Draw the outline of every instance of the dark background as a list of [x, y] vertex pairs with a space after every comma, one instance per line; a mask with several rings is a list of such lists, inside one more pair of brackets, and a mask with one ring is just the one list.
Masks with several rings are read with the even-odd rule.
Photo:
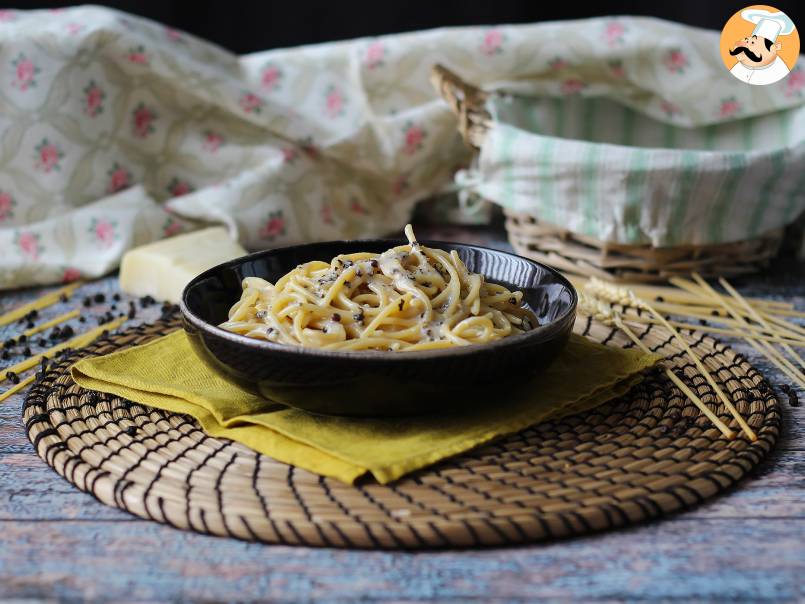
[[[692, 0], [666, 0], [662, 2], [614, 1], [595, 3], [569, 1], [547, 4], [536, 1], [487, 0], [373, 1], [359, 2], [339, 1], [319, 2], [294, 0], [253, 2], [217, 0], [201, 2], [119, 0], [98, 3], [150, 18], [215, 42], [237, 53], [246, 53], [273, 48], [446, 26], [521, 23], [611, 15], [639, 15], [652, 16], [707, 28], [719, 30], [732, 14], [750, 4], [751, 0], [741, 2]], [[805, 28], [805, 1], [777, 2], [773, 5], [787, 14], [795, 23]], [[22, 9], [62, 7], [76, 4], [72, 2], [53, 2], [19, 1], [12, 7]]]

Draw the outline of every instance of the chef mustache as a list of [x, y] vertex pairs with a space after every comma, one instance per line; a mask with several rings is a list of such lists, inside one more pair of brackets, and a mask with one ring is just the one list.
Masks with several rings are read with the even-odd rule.
[[734, 49], [728, 52], [731, 56], [735, 56], [743, 52], [751, 61], [755, 62], [759, 62], [763, 59], [761, 56], [754, 53], [746, 47], [742, 46], [739, 46]]

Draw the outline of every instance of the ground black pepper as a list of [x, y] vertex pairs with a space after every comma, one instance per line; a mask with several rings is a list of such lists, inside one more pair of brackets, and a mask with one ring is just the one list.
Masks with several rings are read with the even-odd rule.
[[23, 354], [27, 357], [31, 356], [31, 351], [30, 347], [26, 346], [23, 350]]
[[3, 360], [8, 360], [10, 356], [9, 352], [8, 350], [4, 350], [0, 356], [1, 356]]
[[66, 294], [62, 293], [59, 298], [60, 302], [65, 303], [68, 301], [68, 298]]
[[798, 396], [795, 390], [792, 389], [787, 393], [789, 401], [789, 405], [792, 407], [799, 407], [800, 405], [799, 401]]
[[12, 383], [13, 384], [18, 384], [20, 380], [18, 375], [12, 371], [8, 371], [6, 374], [7, 379], [9, 379]]
[[79, 322], [84, 323], [86, 323], [86, 317], [82, 316], [79, 318]]

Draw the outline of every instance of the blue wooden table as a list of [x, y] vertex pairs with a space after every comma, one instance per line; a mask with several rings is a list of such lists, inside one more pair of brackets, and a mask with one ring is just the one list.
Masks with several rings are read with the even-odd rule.
[[[735, 489], [688, 512], [637, 527], [562, 542], [504, 549], [415, 553], [348, 551], [258, 545], [188, 533], [148, 522], [103, 505], [71, 486], [41, 461], [26, 438], [20, 419], [23, 396], [14, 396], [0, 407], [0, 599], [218, 600], [335, 601], [379, 600], [400, 601], [449, 600], [457, 601], [594, 600], [653, 599], [691, 601], [805, 601], [805, 408], [782, 403], [785, 429], [777, 448], [762, 466]], [[786, 262], [763, 276], [735, 281], [745, 293], [790, 300], [805, 310], [805, 266]], [[42, 289], [0, 294], [0, 313], [42, 293]], [[735, 344], [774, 384], [788, 382], [746, 346]], [[476, 231], [455, 231], [446, 237], [503, 245], [502, 240]], [[82, 287], [78, 299], [97, 291], [112, 292], [116, 285], [114, 276]], [[0, 328], [0, 337], [7, 338], [14, 330]]]

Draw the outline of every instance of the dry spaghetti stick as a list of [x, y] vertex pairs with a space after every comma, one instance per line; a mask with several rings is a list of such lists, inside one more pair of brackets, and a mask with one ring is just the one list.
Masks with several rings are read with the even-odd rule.
[[728, 410], [751, 441], [756, 441], [757, 437], [755, 433], [740, 414], [695, 353], [691, 348], [688, 343], [675, 328], [668, 323], [663, 316], [658, 312], [646, 301], [640, 298], [633, 292], [627, 289], [616, 287], [598, 280], [590, 280], [588, 286], [593, 292], [597, 291], [616, 299], [620, 301], [624, 297], [629, 299], [634, 305], [641, 307], [653, 314], [681, 345], [690, 359], [699, 370]]
[[[773, 333], [779, 333], [779, 331], [775, 331], [765, 319], [750, 306], [740, 293], [736, 290], [723, 278], [719, 278], [719, 283], [748, 311], [754, 320]], [[802, 368], [805, 368], [805, 361], [786, 343], [781, 343], [781, 346], [799, 363]]]
[[[654, 354], [628, 326], [624, 324], [621, 318], [611, 306], [592, 299], [582, 294], [579, 301], [579, 307], [581, 311], [600, 320], [609, 326], [613, 323], [622, 331], [646, 354]], [[672, 381], [721, 432], [726, 438], [731, 440], [735, 438], [735, 433], [718, 418], [697, 395], [685, 385], [682, 381], [667, 365], [664, 372]]]
[[[664, 302], [682, 305], [697, 305], [702, 304], [703, 300], [700, 295], [688, 293], [673, 287], [638, 284], [625, 284], [637, 294], [644, 298], [650, 298], [654, 302], [661, 303], [656, 298], [662, 298]], [[749, 303], [757, 308], [765, 310], [769, 308], [769, 312], [777, 312], [772, 309], [794, 310], [794, 304], [775, 300], [768, 300], [757, 298], [748, 298]], [[583, 289], [589, 279], [568, 275], [569, 280], [579, 289]]]
[[49, 328], [76, 317], [80, 314], [79, 309], [75, 309], [54, 318], [41, 324], [35, 326], [23, 332], [24, 335], [28, 337], [44, 331]]
[[[707, 406], [670, 368], [666, 367], [664, 372], [672, 381], [697, 407], [722, 433], [726, 438], [731, 440], [735, 438], [735, 433], [714, 414]], [[642, 350], [648, 354], [652, 354], [642, 341], [616, 316], [615, 321], [616, 325]]]
[[[744, 338], [754, 349], [763, 355], [789, 377], [805, 389], [805, 377], [784, 357], [779, 352], [766, 342], [759, 342], [753, 336], [745, 335]], [[726, 299], [717, 292], [698, 275], [694, 273], [694, 278], [710, 296], [716, 300], [732, 315], [737, 319], [741, 321], [746, 321], [726, 300]]]
[[23, 317], [33, 310], [38, 310], [50, 306], [58, 301], [62, 295], [70, 296], [74, 290], [83, 285], [83, 282], [77, 281], [48, 293], [30, 302], [5, 313], [6, 314], [0, 315], [0, 326], [11, 323]]
[[[748, 334], [735, 329], [715, 327], [710, 325], [703, 325], [693, 324], [672, 320], [667, 320], [670, 324], [678, 328], [687, 329], [730, 336], [740, 338], [746, 338]], [[787, 336], [776, 335], [772, 336], [766, 335], [753, 327], [751, 337], [760, 340], [774, 342], [788, 342], [797, 346], [805, 346], [805, 339], [793, 339]], [[631, 313], [627, 314], [623, 313], [624, 319], [631, 323], [646, 324], [660, 324], [656, 320], [644, 315], [638, 315]]]
[[0, 376], [0, 381], [5, 380], [10, 372], [19, 374], [37, 365], [43, 357], [51, 358], [50, 356], [66, 348], [80, 348], [86, 346], [99, 336], [105, 331], [114, 329], [118, 327], [128, 319], [125, 318], [119, 318], [101, 325], [87, 332], [81, 334], [69, 340], [59, 344], [45, 351], [4, 369]]
[[1, 403], [11, 396], [17, 392], [21, 390], [30, 384], [35, 380], [36, 374], [27, 377], [23, 379], [18, 383], [14, 385], [3, 393], [0, 393], [0, 403]]

